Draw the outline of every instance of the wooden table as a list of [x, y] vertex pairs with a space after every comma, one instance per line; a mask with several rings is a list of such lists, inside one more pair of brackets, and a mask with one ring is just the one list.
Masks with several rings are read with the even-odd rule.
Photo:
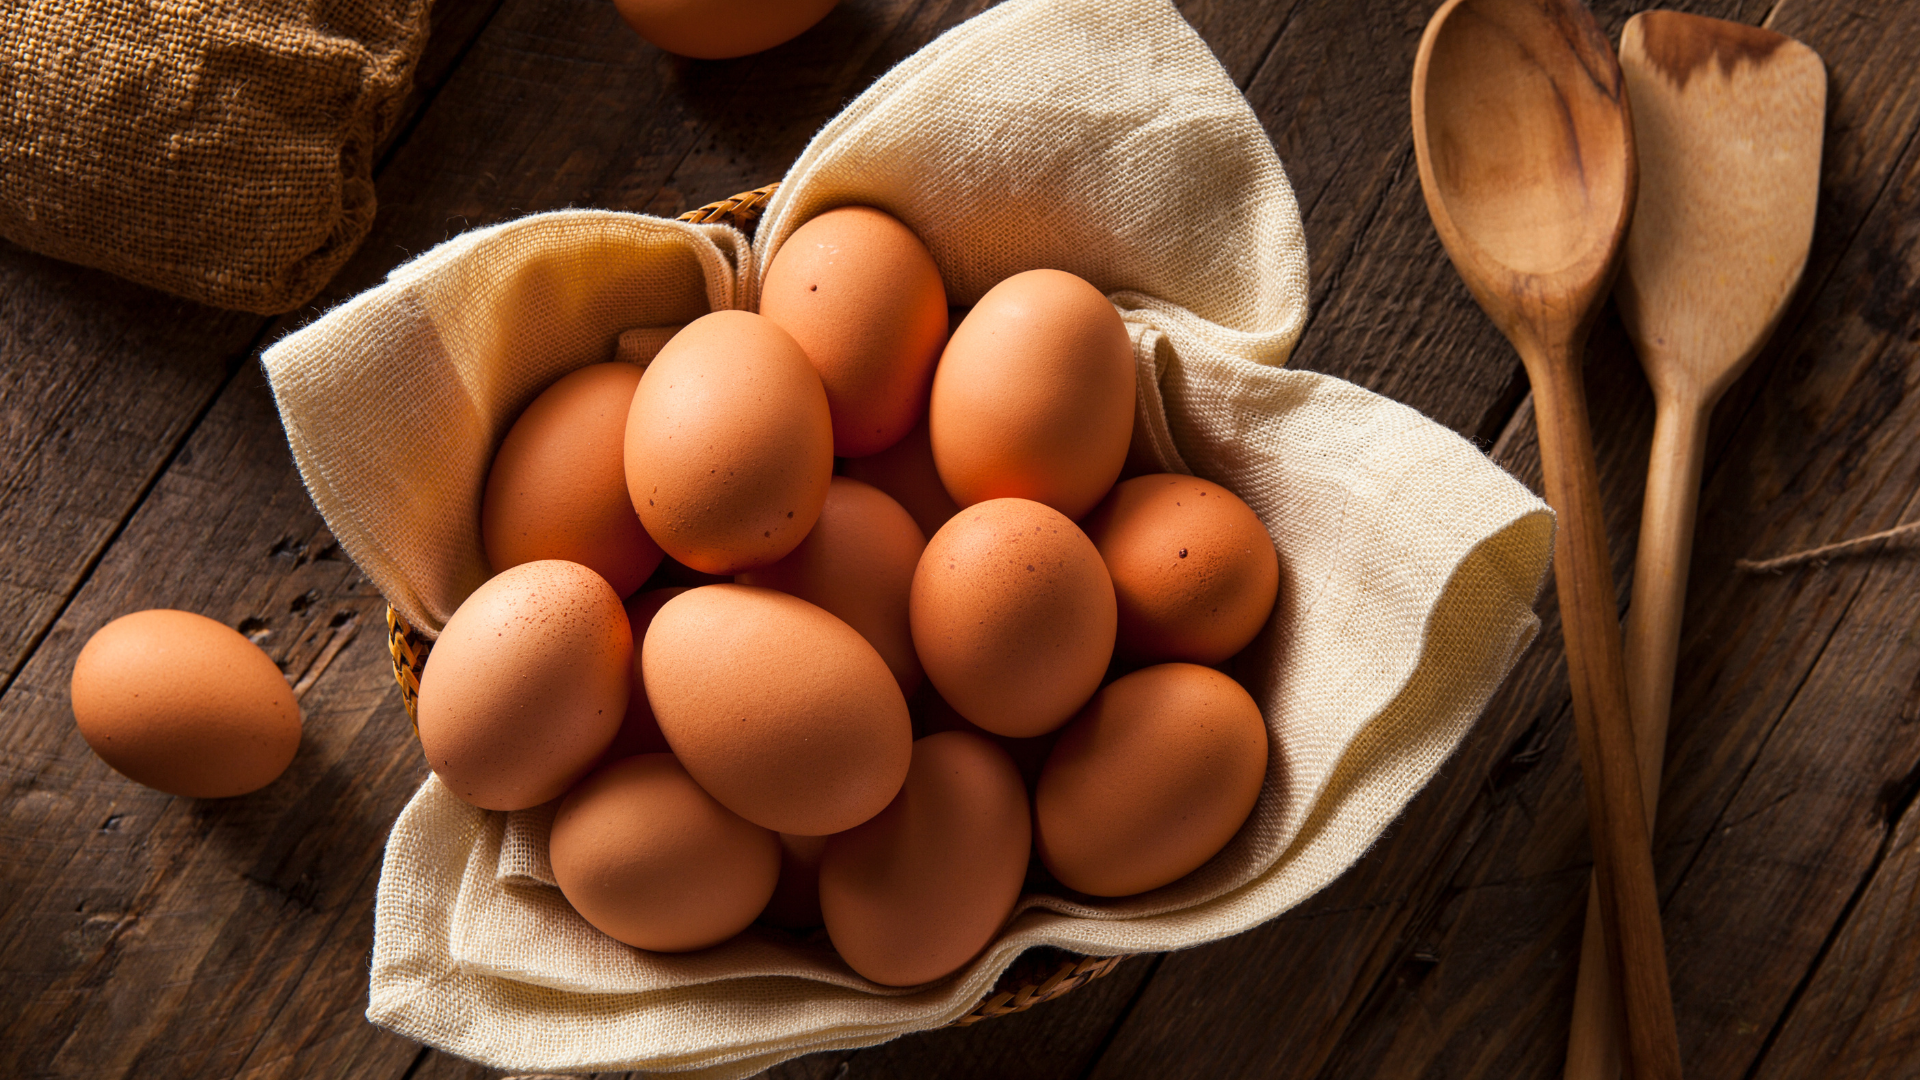
[[[387, 670], [380, 598], [333, 543], [298, 480], [256, 357], [263, 346], [456, 231], [539, 210], [589, 205], [670, 215], [779, 176], [818, 126], [895, 62], [985, 5], [979, 0], [850, 0], [800, 40], [754, 59], [696, 64], [664, 56], [624, 29], [607, 0], [442, 0], [408, 113], [379, 162], [379, 222], [357, 257], [315, 306], [279, 320], [211, 310], [0, 244], [0, 783], [0, 1072], [8, 1076], [342, 1076], [421, 1080], [499, 1075], [373, 1027], [364, 1020], [373, 900], [385, 830], [426, 772]], [[1736, 572], [1735, 558], [1794, 550], [1920, 518], [1920, 32], [1920, 4], [1699, 0], [1693, 11], [1770, 25], [1815, 47], [1831, 70], [1830, 112], [1819, 222], [1804, 287], [1772, 344], [1714, 414], [1656, 851], [1684, 1060], [1692, 1077], [1920, 1076], [1920, 565], [1910, 544], [1769, 577]], [[1085, 989], [1017, 1016], [789, 1062], [777, 1077], [1549, 1077], [1562, 1063], [1590, 858], [1557, 618], [1548, 588], [1543, 632], [1445, 770], [1352, 872], [1296, 910], [1241, 936], [1180, 954], [1134, 959]], [[1182, 8], [1251, 101], [1293, 179], [1310, 241], [1313, 314], [1293, 363], [1349, 379], [1436, 416], [1538, 488], [1532, 416], [1521, 367], [1447, 264], [1421, 203], [1408, 125], [1409, 75], [1427, 1], [1189, 0]], [[298, 683], [307, 734], [288, 775], [254, 796], [210, 803], [175, 799], [126, 783], [91, 754], [71, 723], [66, 680], [85, 637], [113, 616], [154, 605], [199, 610], [253, 635]], [[1651, 427], [1651, 398], [1612, 313], [1596, 330], [1587, 376], [1623, 604]], [[1607, 0], [1598, 12], [1612, 34], [1638, 5]]]

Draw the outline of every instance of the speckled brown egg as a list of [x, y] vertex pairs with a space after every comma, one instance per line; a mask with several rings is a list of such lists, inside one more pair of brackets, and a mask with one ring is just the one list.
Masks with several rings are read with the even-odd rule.
[[623, 462], [626, 421], [642, 369], [628, 363], [603, 363], [570, 372], [540, 393], [518, 417], [504, 438], [489, 471], [481, 512], [482, 536], [488, 559], [495, 571], [543, 558], [577, 562], [600, 574], [622, 597], [636, 591], [661, 562], [662, 552], [643, 527], [628, 496]]
[[941, 276], [927, 248], [907, 226], [882, 210], [848, 205], [817, 215], [798, 228], [777, 251], [762, 280], [759, 311], [793, 335], [818, 370], [830, 402], [836, 455], [859, 458], [897, 443], [922, 415], [935, 366], [946, 338], [947, 308]]
[[641, 650], [644, 679], [659, 726], [687, 771], [720, 802], [754, 823], [788, 834], [821, 835], [847, 829], [879, 812], [900, 788], [911, 756], [911, 725], [902, 693], [886, 663], [860, 633], [823, 609], [780, 591], [723, 583], [693, 590], [667, 602], [655, 617]]
[[912, 765], [901, 792], [879, 816], [856, 828], [829, 838], [820, 868], [820, 903], [828, 934], [843, 959], [861, 976], [884, 985], [909, 986], [941, 978], [965, 965], [986, 946], [1010, 915], [1024, 880], [1032, 835], [1026, 791], [1010, 757], [983, 737], [951, 730], [915, 742]]
[[1173, 663], [1141, 669], [1104, 687], [1059, 738], [1043, 769], [1034, 799], [1036, 845], [1043, 864], [1067, 887], [1096, 896], [1130, 895], [1168, 884], [1200, 867], [1230, 841], [1255, 806], [1267, 769], [1268, 735], [1258, 706], [1240, 685], [1224, 674], [1198, 665]]
[[793, 39], [817, 23], [838, 3], [832, 0], [615, 0], [615, 6], [629, 26], [644, 38], [667, 52], [695, 59], [728, 59], [760, 52]]
[[728, 575], [772, 563], [791, 551], [813, 526], [826, 495], [833, 468], [831, 419], [820, 378], [794, 339], [768, 318], [747, 312], [723, 311], [706, 315], [683, 328], [650, 363], [634, 395], [625, 433], [625, 479], [632, 504], [649, 534], [674, 559], [704, 573]]
[[1278, 556], [1269, 533], [1250, 507], [1227, 488], [1196, 477], [1157, 473], [1119, 483], [1085, 523], [1087, 533], [1099, 550], [1112, 576], [1118, 607], [1117, 652], [1131, 661], [1183, 660], [1201, 664], [1218, 664], [1243, 649], [1266, 623], [1276, 601], [1279, 583]]
[[941, 482], [933, 461], [927, 420], [923, 417], [899, 442], [875, 454], [845, 460], [840, 467], [841, 474], [874, 486], [889, 495], [910, 513], [924, 536], [931, 536], [960, 510]]
[[940, 360], [933, 383], [929, 413], [932, 452], [944, 486], [959, 506], [1011, 496], [1041, 502], [1076, 520], [1090, 510], [1114, 484], [1125, 461], [1134, 426], [1135, 368], [1131, 341], [1121, 317], [1103, 295], [1085, 280], [1063, 271], [1044, 269], [1013, 275], [990, 290], [956, 328]]
[[1064, 725], [1098, 688], [1112, 655], [1116, 617], [1112, 583], [1095, 547], [1074, 523], [1048, 506], [1021, 499], [998, 499], [966, 507], [930, 540], [916, 570], [909, 605], [914, 644], [928, 677], [943, 698], [969, 721], [991, 732], [1019, 738], [1037, 736]]
[[803, 542], [779, 562], [738, 576], [739, 583], [776, 589], [820, 606], [860, 632], [885, 660], [905, 696], [913, 694], [924, 676], [913, 646], [908, 615], [908, 601], [915, 569], [925, 545], [925, 537], [906, 510], [877, 488], [845, 477], [835, 477], [816, 525]]
[[666, 752], [670, 749], [655, 719], [645, 691], [640, 664], [644, 638], [654, 616], [667, 601], [688, 590], [684, 587], [668, 587], [635, 594], [624, 603], [633, 643], [632, 660], [629, 666], [629, 690], [627, 708], [619, 730], [603, 756], [603, 763], [643, 753]]
[[416, 724], [428, 764], [453, 794], [474, 806], [494, 810], [518, 810], [538, 805], [561, 795], [596, 763], [618, 731], [626, 710], [633, 638], [620, 598], [602, 578], [579, 564], [547, 559], [510, 568], [487, 581], [459, 606], [436, 641], [420, 679]]
[[96, 631], [77, 657], [71, 679], [71, 705], [80, 733], [100, 759], [132, 781], [169, 794], [192, 798], [223, 798], [256, 791], [280, 776], [295, 756], [302, 732], [299, 710], [287, 681], [273, 661], [247, 638], [218, 621], [190, 612], [160, 609], [137, 612], [117, 618]]
[[549, 847], [554, 878], [570, 904], [592, 925], [619, 941], [651, 951], [682, 952], [713, 946], [746, 928], [768, 903], [780, 869], [780, 846], [775, 834], [741, 819], [704, 792], [669, 753], [628, 757], [599, 769], [568, 794], [555, 813]]
[[779, 877], [772, 896], [760, 916], [760, 921], [788, 929], [806, 929], [823, 925], [819, 899], [819, 867], [828, 837], [778, 834], [781, 850]]

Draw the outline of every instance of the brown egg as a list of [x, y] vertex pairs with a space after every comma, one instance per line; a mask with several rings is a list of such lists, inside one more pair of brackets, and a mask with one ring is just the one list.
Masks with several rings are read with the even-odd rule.
[[820, 868], [820, 904], [828, 933], [837, 951], [858, 974], [877, 983], [903, 987], [938, 979], [962, 967], [988, 944], [1010, 915], [1024, 880], [1031, 841], [1027, 794], [1016, 769], [1004, 751], [977, 735], [954, 731], [929, 736], [914, 743], [912, 766], [901, 792], [881, 814], [861, 826], [829, 838]]
[[1267, 768], [1268, 735], [1258, 706], [1240, 685], [1224, 674], [1195, 664], [1173, 663], [1141, 669], [1104, 687], [1062, 734], [1045, 764], [1035, 795], [1035, 838], [1041, 861], [1065, 886], [1096, 896], [1130, 895], [1168, 884], [1201, 866], [1232, 839], [1256, 804]]
[[1041, 735], [1065, 724], [1098, 688], [1111, 659], [1116, 618], [1112, 584], [1094, 546], [1074, 523], [1049, 507], [1022, 499], [998, 499], [964, 508], [929, 541], [915, 574], [909, 603], [914, 644], [930, 682], [961, 715], [988, 731], [1017, 738]]
[[1085, 523], [1087, 533], [1100, 552], [1112, 577], [1118, 608], [1117, 652], [1125, 659], [1150, 662], [1180, 659], [1209, 666], [1225, 660], [1243, 649], [1264, 626], [1275, 604], [1279, 582], [1278, 558], [1271, 536], [1249, 506], [1225, 487], [1194, 477], [1155, 473], [1119, 483]]
[[932, 451], [943, 485], [960, 506], [1003, 497], [1035, 499], [1076, 520], [1097, 504], [1117, 479], [1128, 452], [1135, 412], [1135, 369], [1131, 339], [1116, 309], [1093, 286], [1070, 273], [1043, 269], [1010, 276], [984, 295], [951, 336], [934, 377], [929, 412]]
[[929, 685], [925, 685], [909, 701], [909, 709], [914, 721], [916, 737], [947, 731], [965, 731], [988, 739], [1010, 755], [1029, 791], [1035, 786], [1046, 759], [1059, 736], [1058, 731], [1027, 738], [1014, 738], [991, 732], [972, 723], [962, 716]]
[[824, 501], [832, 473], [832, 429], [821, 381], [797, 343], [768, 318], [746, 312], [722, 311], [706, 315], [681, 330], [650, 364], [634, 395], [625, 433], [625, 478], [632, 503], [648, 532], [671, 557], [704, 573], [731, 575], [776, 561], [797, 546], [812, 527]]
[[592, 925], [619, 941], [651, 951], [682, 952], [713, 946], [746, 928], [768, 902], [780, 870], [780, 844], [774, 833], [741, 819], [704, 792], [669, 753], [629, 757], [599, 769], [568, 794], [555, 813], [549, 847], [554, 878], [570, 904]]
[[668, 601], [649, 628], [642, 651], [643, 678], [660, 728], [687, 771], [725, 806], [749, 820], [779, 832], [816, 836], [844, 830], [880, 812], [898, 791], [911, 758], [911, 727], [903, 695], [880, 654], [852, 627], [815, 605], [778, 591], [733, 583], [698, 588]]
[[787, 929], [805, 929], [823, 925], [819, 899], [819, 867], [828, 837], [777, 834], [781, 845], [779, 878], [772, 896], [760, 916], [761, 921]]
[[739, 57], [773, 48], [803, 33], [823, 18], [838, 0], [635, 0], [615, 0], [615, 5], [629, 26], [644, 38], [667, 52], [695, 59], [723, 59]]
[[924, 536], [931, 536], [960, 510], [942, 485], [933, 461], [927, 420], [923, 417], [900, 441], [882, 451], [865, 457], [846, 459], [841, 466], [841, 474], [876, 487], [901, 504], [912, 516]]
[[517, 565], [493, 577], [461, 603], [437, 640], [421, 675], [416, 724], [429, 765], [453, 794], [474, 806], [494, 810], [526, 809], [560, 796], [596, 763], [617, 733], [626, 710], [633, 638], [619, 597], [602, 578], [576, 563], [548, 560]]
[[661, 562], [662, 552], [643, 527], [627, 494], [623, 462], [625, 427], [641, 369], [631, 364], [605, 363], [582, 368], [557, 380], [530, 403], [506, 434], [489, 471], [481, 512], [482, 539], [494, 571], [541, 559], [558, 559], [579, 563], [599, 574], [623, 597], [636, 591]]
[[779, 562], [738, 576], [739, 583], [776, 589], [820, 606], [860, 632], [885, 660], [905, 696], [913, 694], [924, 677], [913, 646], [908, 616], [908, 599], [916, 567], [926, 539], [905, 509], [877, 488], [845, 477], [835, 477], [816, 525], [803, 542]]
[[80, 733], [96, 754], [112, 768], [139, 784], [173, 795], [194, 798], [230, 797], [256, 791], [280, 776], [294, 758], [301, 736], [300, 713], [288, 683], [274, 662], [243, 635], [219, 622], [191, 612], [161, 609], [136, 612], [110, 621], [91, 637], [76, 659], [70, 686], [71, 705]]
[[807, 221], [786, 240], [767, 269], [761, 287], [759, 311], [793, 335], [818, 370], [830, 402], [836, 455], [855, 458], [891, 447], [922, 417], [935, 366], [946, 338], [947, 307], [940, 273], [923, 242], [899, 220], [873, 207], [849, 206], [827, 211]]
[[683, 587], [670, 587], [638, 593], [628, 599], [624, 605], [633, 642], [632, 659], [629, 665], [629, 690], [626, 710], [621, 726], [602, 758], [603, 763], [643, 753], [669, 752], [670, 748], [655, 719], [644, 688], [640, 663], [644, 638], [654, 616], [667, 601], [688, 590]]

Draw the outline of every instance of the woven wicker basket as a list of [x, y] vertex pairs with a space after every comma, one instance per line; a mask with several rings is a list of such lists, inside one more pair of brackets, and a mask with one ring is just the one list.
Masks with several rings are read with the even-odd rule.
[[[968, 1013], [949, 1026], [967, 1026], [988, 1018], [1018, 1012], [1063, 995], [1113, 970], [1129, 956], [1088, 957], [1051, 949], [1033, 949], [1019, 957], [996, 982], [995, 988]], [[407, 715], [417, 738], [417, 701], [419, 681], [431, 649], [431, 642], [389, 606], [387, 613], [389, 651]], [[729, 224], [750, 235], [768, 201], [780, 186], [777, 182], [712, 203], [680, 215], [680, 220], [697, 224], [715, 222]]]

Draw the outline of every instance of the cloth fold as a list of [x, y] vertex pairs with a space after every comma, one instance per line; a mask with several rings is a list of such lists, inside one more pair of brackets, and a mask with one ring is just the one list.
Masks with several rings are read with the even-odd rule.
[[[1262, 793], [1238, 836], [1205, 867], [1161, 889], [1116, 900], [1025, 894], [1003, 932], [962, 971], [906, 990], [871, 986], [817, 939], [757, 928], [710, 951], [665, 957], [618, 946], [591, 929], [543, 879], [541, 814], [497, 815], [467, 807], [430, 778], [393, 828], [379, 886], [369, 1017], [391, 1029], [497, 1068], [547, 1071], [681, 1071], [716, 1080], [748, 1075], [804, 1052], [870, 1044], [965, 1016], [1021, 951], [1040, 945], [1093, 955], [1187, 948], [1272, 919], [1332, 881], [1372, 844], [1448, 757], [1539, 626], [1531, 609], [1549, 562], [1552, 513], [1461, 437], [1401, 405], [1331, 377], [1283, 367], [1305, 323], [1305, 241], [1289, 185], [1263, 129], [1206, 46], [1165, 0], [1010, 0], [950, 31], [901, 64], [826, 126], [794, 164], [750, 248], [737, 232], [585, 210], [535, 216], [450, 241], [265, 356], [296, 459], [329, 525], [372, 580], [412, 623], [434, 631], [485, 574], [476, 523], [480, 491], [497, 440], [531, 394], [564, 371], [621, 354], [622, 332], [673, 326], [717, 307], [751, 308], [758, 276], [786, 237], [812, 214], [857, 202], [898, 216], [926, 241], [957, 304], [1024, 268], [1054, 265], [1090, 280], [1128, 326], [1139, 374], [1141, 436], [1163, 468], [1194, 473], [1239, 492], [1276, 544], [1283, 569], [1270, 625], [1235, 662], [1273, 741]], [[626, 333], [628, 354], [661, 335]]]

